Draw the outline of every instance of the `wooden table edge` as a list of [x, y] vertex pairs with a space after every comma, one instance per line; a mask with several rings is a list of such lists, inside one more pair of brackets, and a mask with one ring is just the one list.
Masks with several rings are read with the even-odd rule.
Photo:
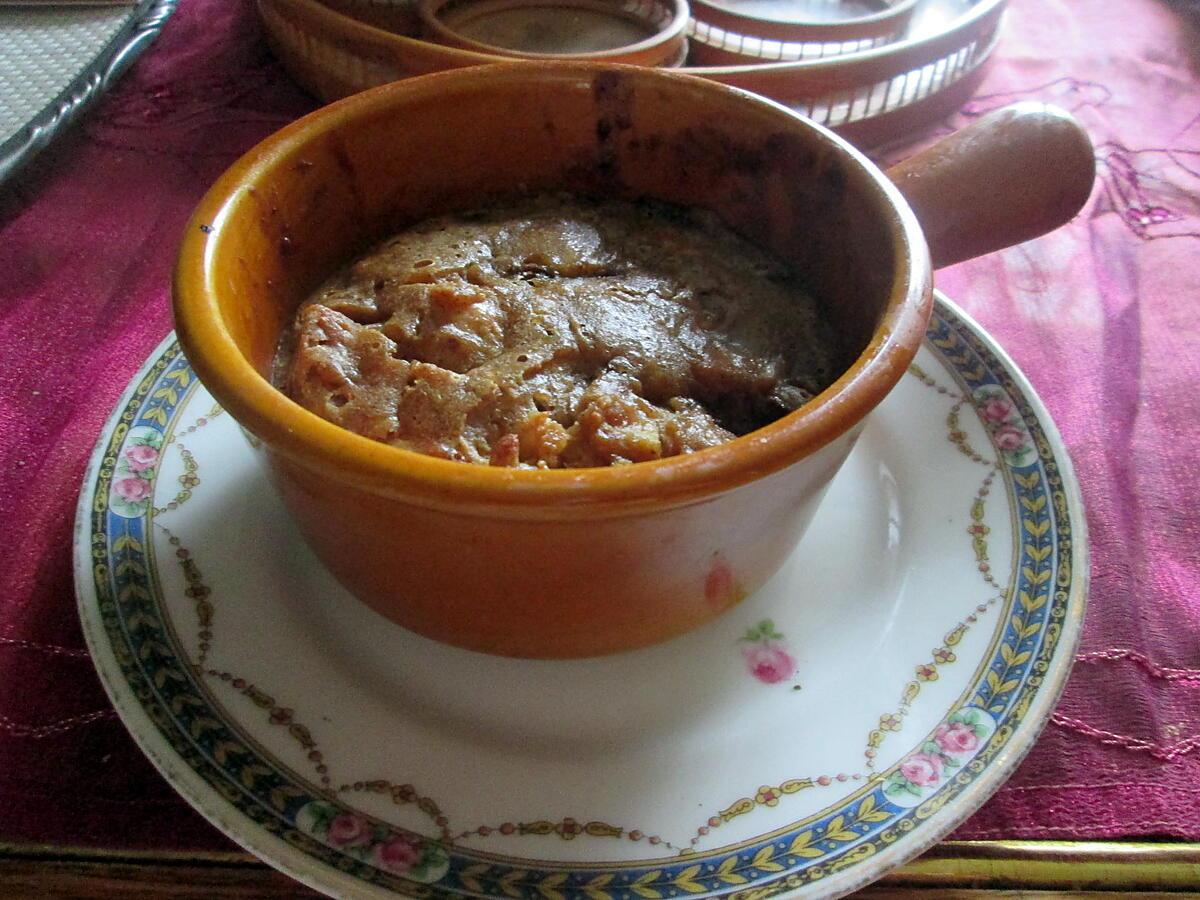
[[[1140, 891], [1143, 896], [1200, 892], [1200, 843], [1163, 841], [1009, 841], [947, 841], [893, 872], [864, 892], [866, 896], [980, 897], [1015, 891], [1034, 891], [1038, 897], [1073, 897], [1108, 892]], [[302, 887], [247, 853], [108, 850], [104, 849], [0, 842], [0, 895], [15, 895], [27, 890], [51, 897], [120, 897], [124, 900], [150, 896], [294, 897], [310, 894]]]

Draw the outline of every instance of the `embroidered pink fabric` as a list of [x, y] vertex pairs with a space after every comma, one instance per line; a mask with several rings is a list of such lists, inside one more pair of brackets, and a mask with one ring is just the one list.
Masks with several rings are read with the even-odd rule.
[[[1061, 704], [1039, 742], [1007, 786], [957, 832], [959, 838], [1096, 838], [1154, 836], [1200, 839], [1200, 638], [1200, 473], [1200, 325], [1200, 49], [1182, 1], [1175, 8], [1160, 0], [1013, 0], [1001, 49], [975, 99], [935, 131], [961, 126], [989, 109], [1022, 97], [1068, 106], [1085, 124], [1097, 143], [1100, 179], [1083, 215], [1047, 238], [939, 273], [938, 283], [990, 329], [1031, 378], [1055, 417], [1074, 458], [1088, 508], [1093, 560], [1092, 597], [1079, 661]], [[230, 845], [183, 802], [140, 754], [110, 709], [87, 657], [76, 617], [71, 576], [71, 529], [78, 489], [90, 447], [123, 386], [170, 327], [168, 273], [187, 215], [208, 185], [246, 148], [313, 106], [271, 60], [248, 0], [185, 0], [162, 36], [107, 98], [0, 195], [0, 468], [0, 585], [0, 840], [127, 848], [228, 849]]]

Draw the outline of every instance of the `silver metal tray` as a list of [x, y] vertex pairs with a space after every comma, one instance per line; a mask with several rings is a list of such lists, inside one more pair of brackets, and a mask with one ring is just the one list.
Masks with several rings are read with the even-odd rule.
[[33, 5], [0, 7], [0, 183], [8, 179], [76, 119], [109, 88], [156, 37], [175, 8], [178, 0], [142, 0], [131, 6], [65, 4], [52, 6]]

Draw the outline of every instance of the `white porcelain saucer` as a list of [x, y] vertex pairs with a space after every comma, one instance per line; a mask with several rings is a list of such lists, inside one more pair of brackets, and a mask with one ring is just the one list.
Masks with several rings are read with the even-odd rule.
[[843, 894], [881, 875], [940, 839], [999, 786], [1034, 740], [1065, 680], [1083, 616], [1087, 573], [1085, 523], [1070, 463], [1046, 411], [1016, 368], [978, 326], [941, 297], [917, 364], [875, 414], [793, 558], [763, 590], [697, 633], [646, 650], [584, 661], [522, 661], [484, 656], [427, 641], [375, 615], [343, 591], [306, 550], [237, 427], [198, 383], [172, 338], [164, 342], [131, 384], [99, 441], [81, 493], [75, 552], [80, 614], [96, 665], [120, 715], [143, 749], [181, 794], [230, 837], [295, 878], [336, 896], [504, 896], [550, 900]]

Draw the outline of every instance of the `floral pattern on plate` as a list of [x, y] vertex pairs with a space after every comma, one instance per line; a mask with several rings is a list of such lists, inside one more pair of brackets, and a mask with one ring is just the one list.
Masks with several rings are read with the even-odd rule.
[[749, 674], [764, 684], [776, 684], [790, 680], [797, 672], [797, 662], [785, 642], [784, 635], [776, 630], [773, 620], [764, 619], [750, 629], [739, 639], [742, 656]]
[[163, 443], [162, 433], [147, 425], [131, 428], [124, 446], [118, 458], [111, 487], [110, 506], [115, 514], [128, 518], [135, 518], [145, 514], [152, 496]]
[[343, 811], [331, 803], [315, 801], [300, 809], [296, 815], [297, 827], [331, 847], [383, 871], [421, 883], [434, 883], [444, 876], [448, 867], [448, 856], [439, 843], [373, 823], [361, 815]]
[[976, 756], [995, 731], [995, 720], [984, 710], [974, 707], [969, 707], [952, 713], [935, 731], [917, 752], [906, 757], [884, 783], [884, 793], [892, 803], [902, 807], [913, 807], [923, 802], [967, 763]]
[[987, 384], [976, 389], [973, 396], [973, 402], [999, 453], [1010, 467], [1024, 466], [1035, 455], [1032, 439], [1020, 413], [1012, 399], [999, 384]]

